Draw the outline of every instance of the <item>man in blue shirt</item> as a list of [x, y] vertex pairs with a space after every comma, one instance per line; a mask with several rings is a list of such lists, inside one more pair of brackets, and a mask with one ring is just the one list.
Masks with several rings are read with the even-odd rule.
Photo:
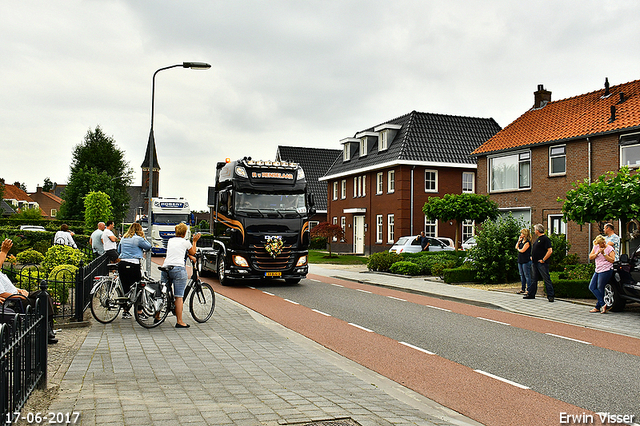
[[610, 222], [604, 225], [605, 240], [607, 244], [613, 246], [615, 255], [615, 260], [618, 261], [620, 252], [620, 237], [615, 234], [614, 227]]

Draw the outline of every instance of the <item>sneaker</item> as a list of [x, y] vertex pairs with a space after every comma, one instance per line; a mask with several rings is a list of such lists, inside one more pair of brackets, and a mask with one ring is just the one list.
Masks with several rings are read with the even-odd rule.
[[138, 315], [139, 318], [142, 319], [148, 319], [148, 316], [143, 312], [139, 312]]
[[122, 319], [129, 319], [133, 316], [128, 312], [124, 312], [122, 316]]

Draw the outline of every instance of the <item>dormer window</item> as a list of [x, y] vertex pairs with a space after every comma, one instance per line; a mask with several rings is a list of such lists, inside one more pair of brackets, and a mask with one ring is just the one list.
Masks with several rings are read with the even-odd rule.
[[367, 152], [367, 137], [363, 137], [360, 141], [360, 155], [361, 157], [366, 156]]
[[388, 149], [388, 130], [384, 130], [380, 132], [379, 141], [379, 148], [378, 146], [379, 151], [383, 151]]
[[351, 160], [352, 153], [357, 149], [356, 144], [360, 145], [361, 141], [359, 138], [346, 138], [340, 141], [343, 146], [343, 161], [345, 162]]
[[350, 159], [350, 148], [348, 143], [346, 144], [344, 144], [343, 151], [343, 161], [349, 161]]
[[374, 127], [374, 131], [378, 133], [378, 152], [387, 150], [395, 137], [397, 133], [402, 127], [401, 125], [387, 123]]

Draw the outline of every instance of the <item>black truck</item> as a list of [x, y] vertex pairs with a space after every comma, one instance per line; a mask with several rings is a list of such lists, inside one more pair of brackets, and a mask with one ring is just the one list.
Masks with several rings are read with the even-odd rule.
[[296, 284], [308, 274], [308, 250], [310, 238], [309, 217], [315, 214], [313, 196], [308, 192], [304, 171], [298, 164], [284, 161], [256, 161], [247, 156], [241, 160], [216, 163], [215, 187], [209, 187], [208, 205], [212, 210], [212, 238], [202, 238], [198, 250], [198, 269], [200, 273], [215, 272], [223, 285], [228, 285], [234, 281], [247, 283], [253, 280], [283, 279], [290, 284]]

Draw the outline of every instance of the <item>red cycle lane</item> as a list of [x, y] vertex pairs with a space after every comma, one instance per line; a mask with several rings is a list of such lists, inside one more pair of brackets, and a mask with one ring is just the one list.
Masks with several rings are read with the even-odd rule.
[[[253, 288], [221, 286], [216, 280], [206, 280], [214, 285], [216, 292], [241, 304], [388, 378], [393, 380], [424, 396], [486, 425], [512, 426], [516, 424], [549, 426], [560, 424], [560, 413], [568, 413], [573, 415], [590, 414], [595, 418], [593, 424], [601, 424], [596, 414], [550, 397], [478, 373], [467, 367], [435, 355], [431, 355], [407, 346], [387, 337], [356, 327], [334, 317], [323, 315], [307, 307], [293, 303]], [[379, 295], [401, 298], [409, 302], [440, 307], [460, 314], [506, 322], [514, 326], [542, 333], [557, 333], [567, 337], [588, 341], [607, 340], [604, 347], [638, 355], [638, 348], [630, 350], [625, 344], [630, 338], [543, 320], [390, 289], [320, 276], [308, 275], [313, 279], [355, 289], [363, 289]]]

